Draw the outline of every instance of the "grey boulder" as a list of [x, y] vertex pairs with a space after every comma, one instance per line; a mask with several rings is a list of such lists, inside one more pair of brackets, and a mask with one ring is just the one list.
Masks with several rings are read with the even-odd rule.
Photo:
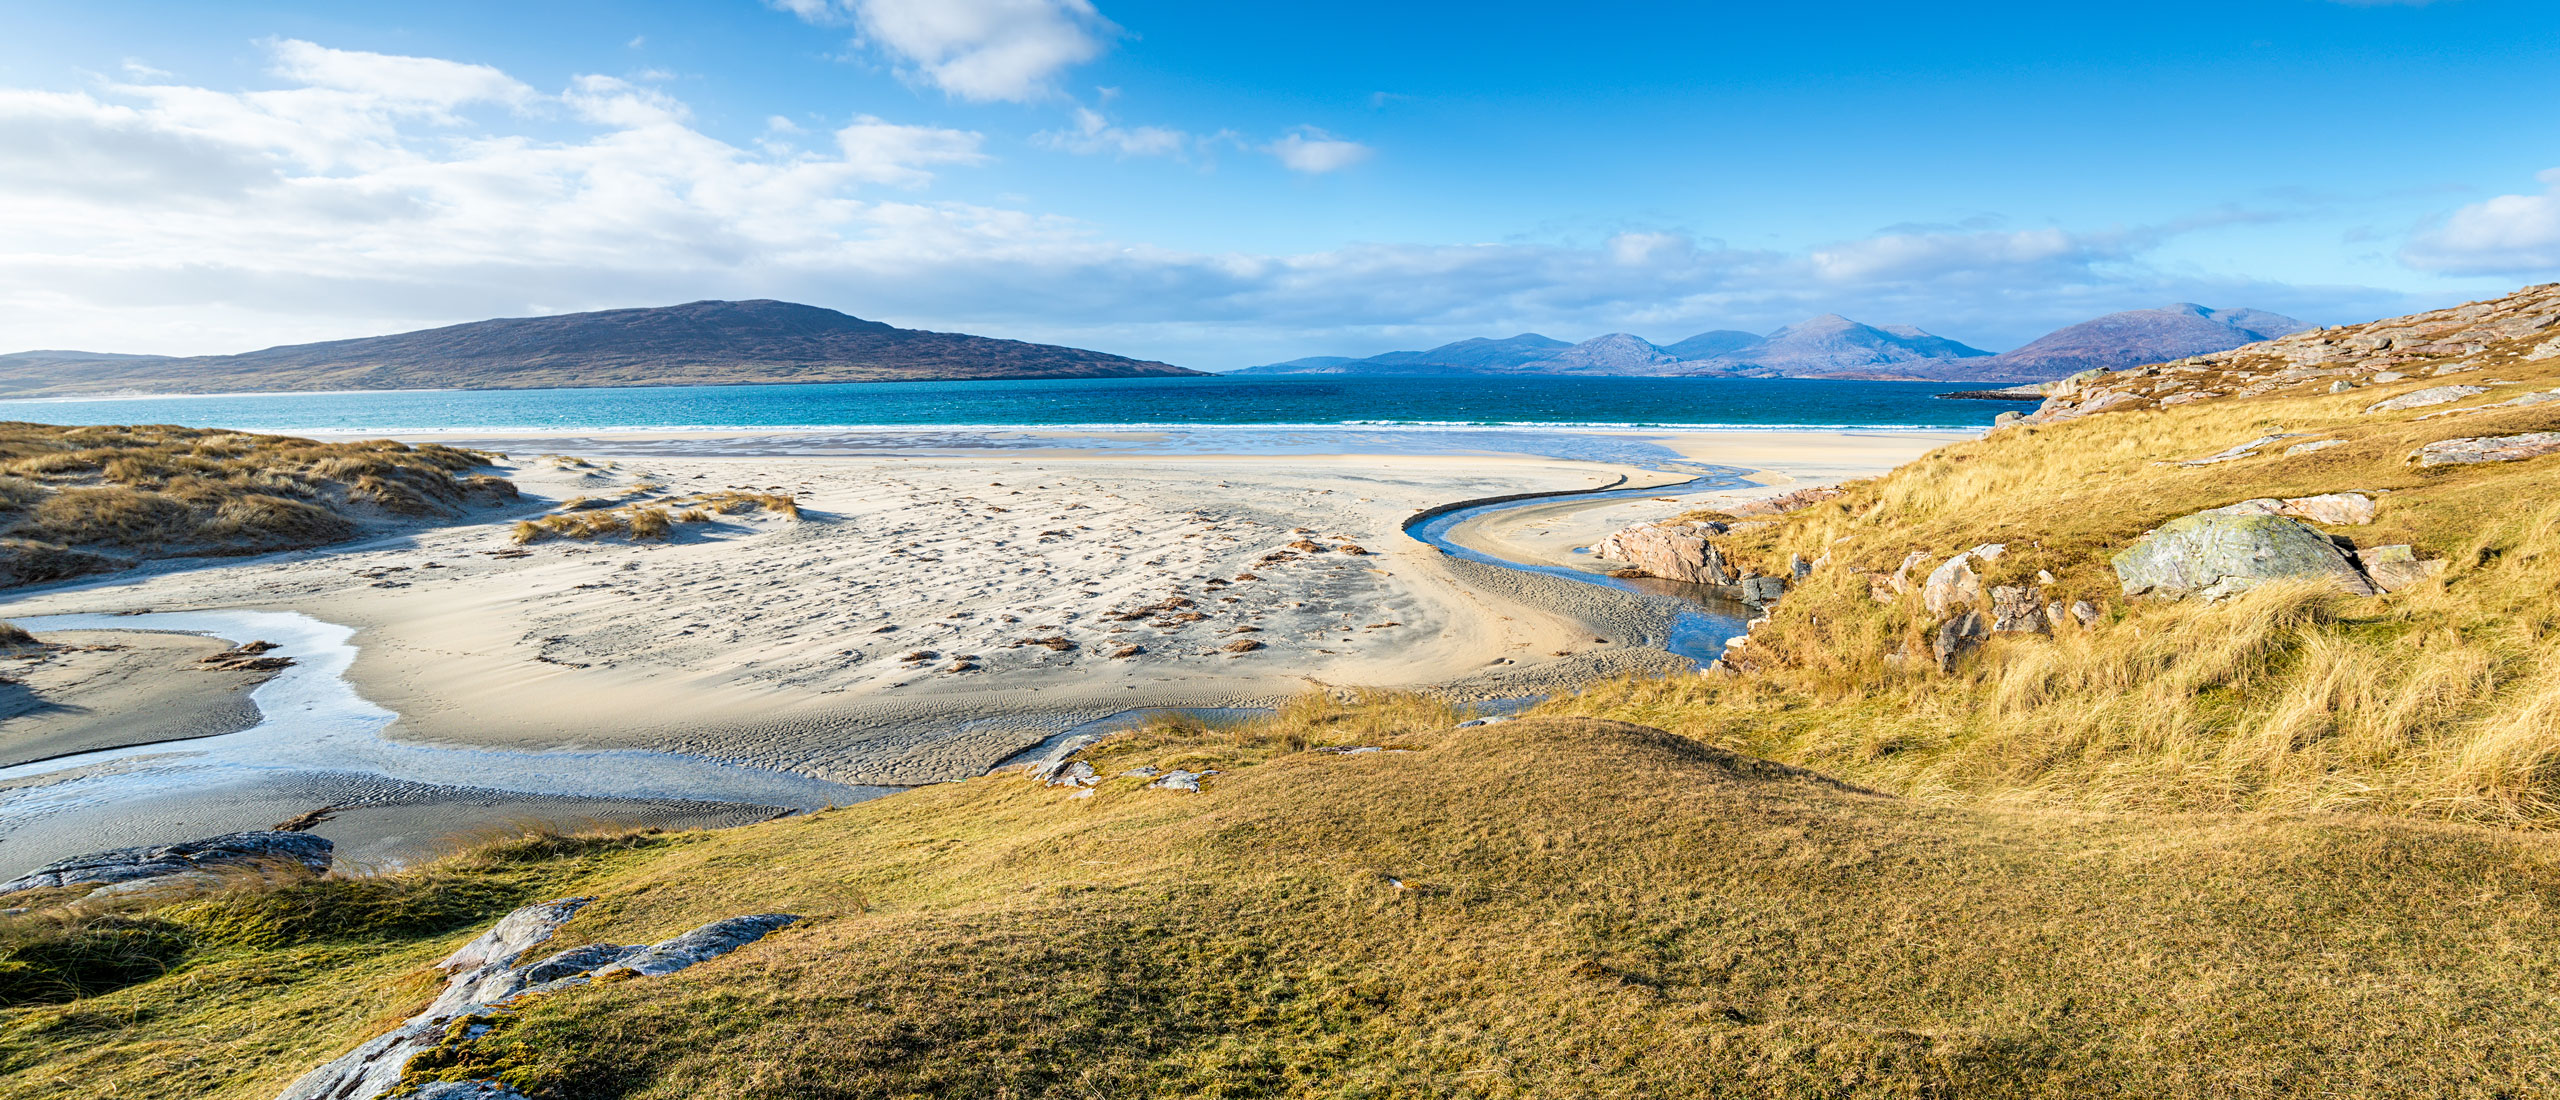
[[1934, 655], [1941, 671], [1952, 671], [1958, 661], [1982, 643], [1991, 633], [1991, 622], [1980, 611], [1969, 611], [1942, 624], [1938, 631], [1933, 644]]
[[0, 895], [50, 887], [128, 883], [180, 875], [197, 875], [220, 868], [289, 862], [299, 864], [316, 873], [326, 873], [333, 861], [333, 843], [307, 832], [249, 831], [165, 845], [133, 847], [75, 856], [40, 867], [0, 885]]
[[2171, 520], [2112, 559], [2123, 590], [2129, 596], [2220, 599], [2277, 579], [2321, 579], [2352, 595], [2373, 595], [2375, 590], [2363, 574], [2329, 538], [2303, 522], [2284, 516], [2203, 513]]

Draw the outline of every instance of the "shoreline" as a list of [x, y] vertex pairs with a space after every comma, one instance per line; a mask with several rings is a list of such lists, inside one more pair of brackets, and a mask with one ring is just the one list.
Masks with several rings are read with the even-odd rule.
[[[503, 751], [649, 749], [863, 786], [905, 786], [971, 777], [1073, 725], [1136, 708], [1262, 706], [1315, 688], [1407, 688], [1478, 700], [1566, 691], [1609, 675], [1683, 672], [1688, 662], [1665, 651], [1677, 602], [1452, 558], [1402, 532], [1409, 516], [1457, 499], [1637, 484], [1676, 476], [1640, 465], [1512, 454], [1217, 455], [1110, 452], [766, 456], [723, 453], [623, 456], [582, 449], [585, 467], [525, 456], [509, 471], [535, 500], [626, 493], [641, 485], [788, 492], [801, 498], [799, 521], [750, 513], [685, 529], [667, 543], [510, 541], [503, 521], [428, 527], [337, 548], [179, 565], [8, 595], [3, 614], [221, 609], [291, 611], [354, 629], [357, 652], [346, 678], [363, 697], [399, 715], [383, 736], [403, 744]], [[1964, 433], [1859, 435], [1792, 430], [1707, 437], [1650, 434], [1676, 461], [1753, 469], [1758, 495], [1840, 466], [1840, 452], [1918, 451]], [[401, 851], [422, 851], [403, 820], [434, 833], [458, 828], [451, 797], [412, 793], [409, 810], [367, 810]], [[151, 821], [209, 821], [215, 808], [181, 799]], [[693, 804], [649, 813], [722, 814]]]

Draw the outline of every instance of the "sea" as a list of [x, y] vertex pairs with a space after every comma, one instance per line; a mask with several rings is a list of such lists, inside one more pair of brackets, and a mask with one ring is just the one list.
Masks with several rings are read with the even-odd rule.
[[792, 430], [876, 427], [919, 429], [1028, 428], [1115, 431], [1231, 426], [1289, 429], [1493, 429], [1698, 430], [1753, 428], [1968, 429], [1986, 427], [2009, 402], [1940, 399], [1935, 395], [1972, 388], [1960, 384], [1813, 380], [1661, 378], [1211, 377], [1168, 378], [285, 393], [0, 400], [0, 419], [58, 424], [153, 423], [275, 432], [414, 434]]

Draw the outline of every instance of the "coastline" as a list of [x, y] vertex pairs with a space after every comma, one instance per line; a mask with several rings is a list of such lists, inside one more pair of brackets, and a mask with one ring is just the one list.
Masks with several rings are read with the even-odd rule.
[[[1557, 693], [1613, 674], [1685, 672], [1689, 663], [1664, 651], [1675, 602], [1445, 556], [1401, 532], [1412, 513], [1457, 499], [1687, 480], [1695, 474], [1652, 467], [1710, 463], [1752, 469], [1758, 496], [1972, 433], [1765, 431], [1711, 436], [1648, 432], [1644, 464], [1510, 454], [1159, 454], [1105, 439], [1097, 449], [783, 456], [717, 450], [767, 433], [692, 438], [690, 453], [626, 455], [580, 448], [587, 467], [520, 455], [509, 472], [535, 501], [621, 494], [636, 485], [788, 492], [801, 499], [802, 517], [728, 516], [663, 543], [547, 541], [517, 548], [503, 520], [428, 528], [329, 549], [149, 570], [9, 595], [0, 615], [224, 608], [295, 612], [354, 628], [358, 653], [346, 677], [363, 697], [400, 715], [384, 735], [402, 743], [502, 750], [652, 750], [775, 769], [840, 783], [892, 787], [968, 778], [1068, 727], [1135, 707], [1257, 707], [1318, 688], [1427, 689], [1470, 700]], [[366, 806], [367, 859], [420, 855], [427, 841], [516, 812], [654, 821], [754, 819], [773, 809], [563, 801], [494, 776], [479, 794], [415, 792]], [[1573, 523], [1540, 518], [1547, 541], [1637, 506], [1658, 513], [1705, 505], [1638, 500], [1550, 505]], [[227, 810], [178, 799], [152, 821], [213, 822], [290, 803], [290, 785]], [[1500, 554], [1545, 545], [1509, 521], [1469, 533]]]

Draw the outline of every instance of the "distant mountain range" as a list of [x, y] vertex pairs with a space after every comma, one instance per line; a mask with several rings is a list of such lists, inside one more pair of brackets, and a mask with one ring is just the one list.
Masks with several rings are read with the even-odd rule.
[[0, 396], [43, 396], [129, 392], [174, 393], [441, 388], [453, 389], [1175, 376], [1200, 374], [1184, 368], [1086, 350], [977, 336], [903, 329], [824, 308], [770, 300], [694, 302], [682, 305], [492, 320], [386, 336], [277, 347], [235, 355], [172, 357], [41, 350], [0, 355]]
[[2113, 369], [2219, 351], [2309, 328], [2293, 318], [2251, 309], [2219, 310], [2181, 302], [2160, 308], [2120, 312], [2059, 329], [2015, 350], [1997, 355], [1909, 326], [1870, 326], [1831, 313], [1763, 335], [1719, 329], [1660, 346], [1620, 332], [1573, 344], [1532, 333], [1498, 340], [1477, 337], [1422, 351], [1400, 351], [1364, 358], [1320, 356], [1242, 369], [1236, 374], [1490, 374], [1785, 377], [2000, 382], [2041, 382], [2096, 367]]

